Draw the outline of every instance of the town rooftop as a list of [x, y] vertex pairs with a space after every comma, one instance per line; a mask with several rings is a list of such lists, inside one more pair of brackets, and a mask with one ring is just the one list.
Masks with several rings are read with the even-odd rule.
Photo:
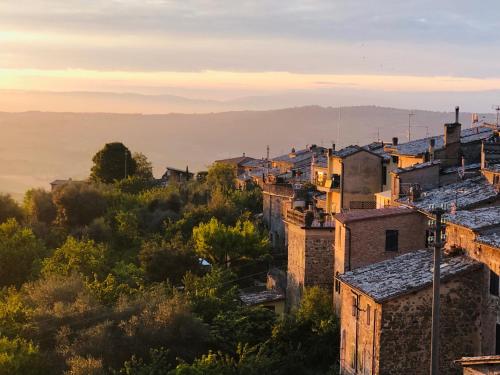
[[[416, 291], [420, 290], [432, 285], [433, 275], [433, 252], [427, 249], [423, 249], [411, 253], [405, 254], [395, 258], [359, 268], [345, 273], [337, 277], [339, 280], [369, 296], [379, 303], [385, 301]], [[471, 271], [480, 268], [482, 264], [464, 255], [458, 256], [444, 256], [440, 267], [442, 280], [446, 280], [455, 275]]]
[[500, 206], [490, 206], [492, 207], [487, 207], [470, 210], [462, 210], [444, 215], [443, 219], [448, 222], [468, 228], [472, 230], [477, 230], [500, 226]]
[[398, 199], [397, 202], [416, 208], [420, 210], [429, 212], [438, 207], [450, 208], [453, 203], [457, 209], [467, 209], [479, 204], [496, 200], [498, 194], [494, 187], [483, 177], [475, 177], [434, 189], [423, 192], [419, 199], [411, 202], [408, 197]]

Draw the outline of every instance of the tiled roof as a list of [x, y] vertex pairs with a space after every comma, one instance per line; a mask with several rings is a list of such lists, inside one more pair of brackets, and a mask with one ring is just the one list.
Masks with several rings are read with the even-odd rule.
[[[396, 153], [403, 155], [415, 156], [423, 154], [429, 149], [429, 140], [434, 139], [435, 143], [434, 147], [436, 150], [444, 147], [444, 135], [440, 135], [438, 136], [428, 137], [404, 143], [398, 145]], [[461, 132], [461, 143], [468, 143], [488, 138], [493, 134], [493, 130], [488, 127], [479, 126], [479, 127], [464, 129]]]
[[[395, 298], [415, 291], [420, 290], [432, 285], [433, 273], [433, 251], [424, 249], [405, 254], [395, 258], [363, 267], [350, 271], [338, 276], [341, 281], [373, 298], [376, 302], [381, 302]], [[444, 256], [440, 267], [441, 275], [441, 279], [447, 279], [455, 275], [477, 269], [481, 267], [480, 263], [464, 255], [458, 256]]]
[[282, 300], [286, 297], [282, 292], [276, 290], [270, 289], [272, 290], [266, 290], [247, 292], [240, 292], [239, 296], [241, 301], [245, 304], [249, 306], [255, 305], [268, 302], [272, 302]]
[[342, 158], [344, 158], [353, 154], [361, 150], [362, 150], [362, 148], [356, 145], [351, 145], [334, 152], [333, 151], [333, 155]]
[[422, 169], [430, 167], [437, 165], [438, 165], [442, 162], [439, 160], [432, 160], [434, 161], [430, 161], [422, 163], [418, 163], [408, 167], [404, 168], [397, 168], [392, 171], [392, 173], [399, 174], [406, 172], [411, 171], [418, 169]]
[[497, 198], [498, 194], [495, 189], [483, 176], [468, 179], [452, 184], [446, 185], [442, 187], [423, 192], [421, 196], [417, 201], [411, 202], [406, 198], [397, 199], [400, 203], [411, 206], [424, 211], [430, 211], [438, 207], [450, 208], [452, 204], [455, 204], [457, 209], [466, 209], [478, 204], [493, 201]]
[[254, 160], [254, 158], [245, 156], [240, 156], [238, 157], [216, 160], [215, 163], [227, 164], [231, 164], [240, 165], [251, 160]]
[[478, 230], [491, 227], [500, 226], [500, 206], [492, 206], [470, 210], [461, 210], [457, 211], [453, 214], [449, 213], [443, 216], [443, 219], [448, 222], [468, 228], [474, 230]]
[[387, 207], [389, 208], [371, 209], [359, 209], [350, 211], [343, 213], [336, 214], [334, 217], [342, 223], [347, 223], [357, 221], [366, 220], [374, 218], [381, 218], [390, 216], [410, 214], [416, 211], [409, 209], [405, 207]]
[[500, 249], [500, 233], [491, 233], [489, 234], [481, 235], [476, 238], [476, 241], [490, 246], [495, 247]]

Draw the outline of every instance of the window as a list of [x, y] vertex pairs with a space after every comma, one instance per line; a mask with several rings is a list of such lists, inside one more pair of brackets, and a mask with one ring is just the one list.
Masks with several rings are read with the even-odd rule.
[[353, 317], [357, 317], [357, 298], [356, 296], [352, 296], [352, 315]]
[[495, 273], [490, 270], [490, 294], [492, 295], [499, 296], [499, 276]]
[[382, 166], [382, 185], [386, 185], [387, 183], [387, 168], [386, 166]]
[[369, 326], [371, 323], [371, 305], [368, 304], [366, 308], [366, 324]]
[[398, 251], [398, 230], [386, 230], [386, 241], [385, 250], [388, 251]]
[[338, 293], [340, 293], [340, 281], [336, 278], [339, 276], [339, 272], [337, 270], [336, 274], [335, 283], [335, 291]]
[[393, 155], [392, 158], [392, 162], [394, 163], [398, 163], [399, 159], [398, 156]]

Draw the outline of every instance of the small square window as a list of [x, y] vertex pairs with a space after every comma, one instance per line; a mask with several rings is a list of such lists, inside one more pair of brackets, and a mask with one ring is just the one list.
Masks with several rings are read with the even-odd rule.
[[398, 251], [398, 230], [386, 230], [386, 239], [385, 250], [388, 251]]
[[490, 294], [492, 295], [499, 296], [499, 277], [497, 274], [490, 270]]

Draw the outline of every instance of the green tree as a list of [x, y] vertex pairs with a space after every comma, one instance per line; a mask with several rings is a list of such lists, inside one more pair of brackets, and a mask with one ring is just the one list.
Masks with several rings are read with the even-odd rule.
[[8, 221], [0, 225], [0, 286], [14, 285], [19, 286], [31, 277], [35, 269], [36, 262], [43, 257], [45, 251], [42, 242], [38, 240], [30, 229], [21, 227], [14, 219], [9, 219]]
[[186, 248], [179, 241], [173, 242], [151, 240], [143, 242], [139, 255], [139, 260], [148, 282], [160, 282], [168, 280], [173, 284], [177, 285], [181, 282], [184, 275], [189, 271], [196, 273], [199, 268], [199, 261], [195, 253]]
[[43, 189], [31, 189], [26, 192], [24, 199], [24, 207], [27, 214], [31, 222], [40, 222], [50, 224], [56, 219], [57, 213], [57, 209], [53, 201], [51, 193], [46, 191]]
[[92, 160], [94, 164], [91, 169], [91, 180], [109, 183], [126, 178], [135, 174], [137, 167], [136, 161], [132, 157], [130, 150], [122, 143], [118, 142], [106, 144], [103, 148], [95, 154]]
[[12, 218], [20, 222], [24, 218], [24, 214], [22, 209], [10, 195], [6, 194], [0, 194], [0, 224]]
[[57, 211], [58, 219], [60, 223], [67, 225], [71, 227], [88, 225], [95, 219], [103, 215], [106, 209], [106, 201], [101, 192], [91, 185], [84, 183], [74, 183], [69, 183], [58, 189], [53, 194], [53, 198]]
[[42, 358], [39, 353], [38, 347], [27, 341], [21, 338], [9, 339], [5, 337], [0, 337], [0, 375], [39, 375], [46, 374], [47, 369]]
[[219, 190], [227, 192], [235, 188], [236, 178], [236, 171], [234, 167], [228, 164], [220, 163], [215, 163], [209, 168], [206, 181], [208, 185], [212, 191]]
[[136, 168], [135, 175], [139, 178], [146, 180], [150, 180], [154, 178], [153, 173], [153, 169], [152, 164], [144, 154], [139, 152], [135, 152], [133, 155], [133, 158], [136, 164]]
[[85, 240], [79, 241], [72, 237], [68, 237], [66, 241], [60, 248], [56, 249], [52, 256], [43, 260], [42, 273], [46, 275], [52, 274], [65, 275], [69, 275], [75, 272], [92, 279], [94, 274], [101, 276], [106, 275], [108, 270], [108, 249], [106, 245], [96, 243], [92, 240]]
[[227, 265], [232, 261], [243, 259], [255, 259], [265, 254], [269, 247], [268, 239], [259, 232], [252, 222], [247, 220], [243, 221], [238, 221], [235, 226], [227, 226], [221, 223], [217, 219], [213, 218], [207, 223], [203, 223], [193, 229], [193, 238], [195, 245], [195, 249], [200, 257], [207, 260], [212, 264], [223, 265]]

